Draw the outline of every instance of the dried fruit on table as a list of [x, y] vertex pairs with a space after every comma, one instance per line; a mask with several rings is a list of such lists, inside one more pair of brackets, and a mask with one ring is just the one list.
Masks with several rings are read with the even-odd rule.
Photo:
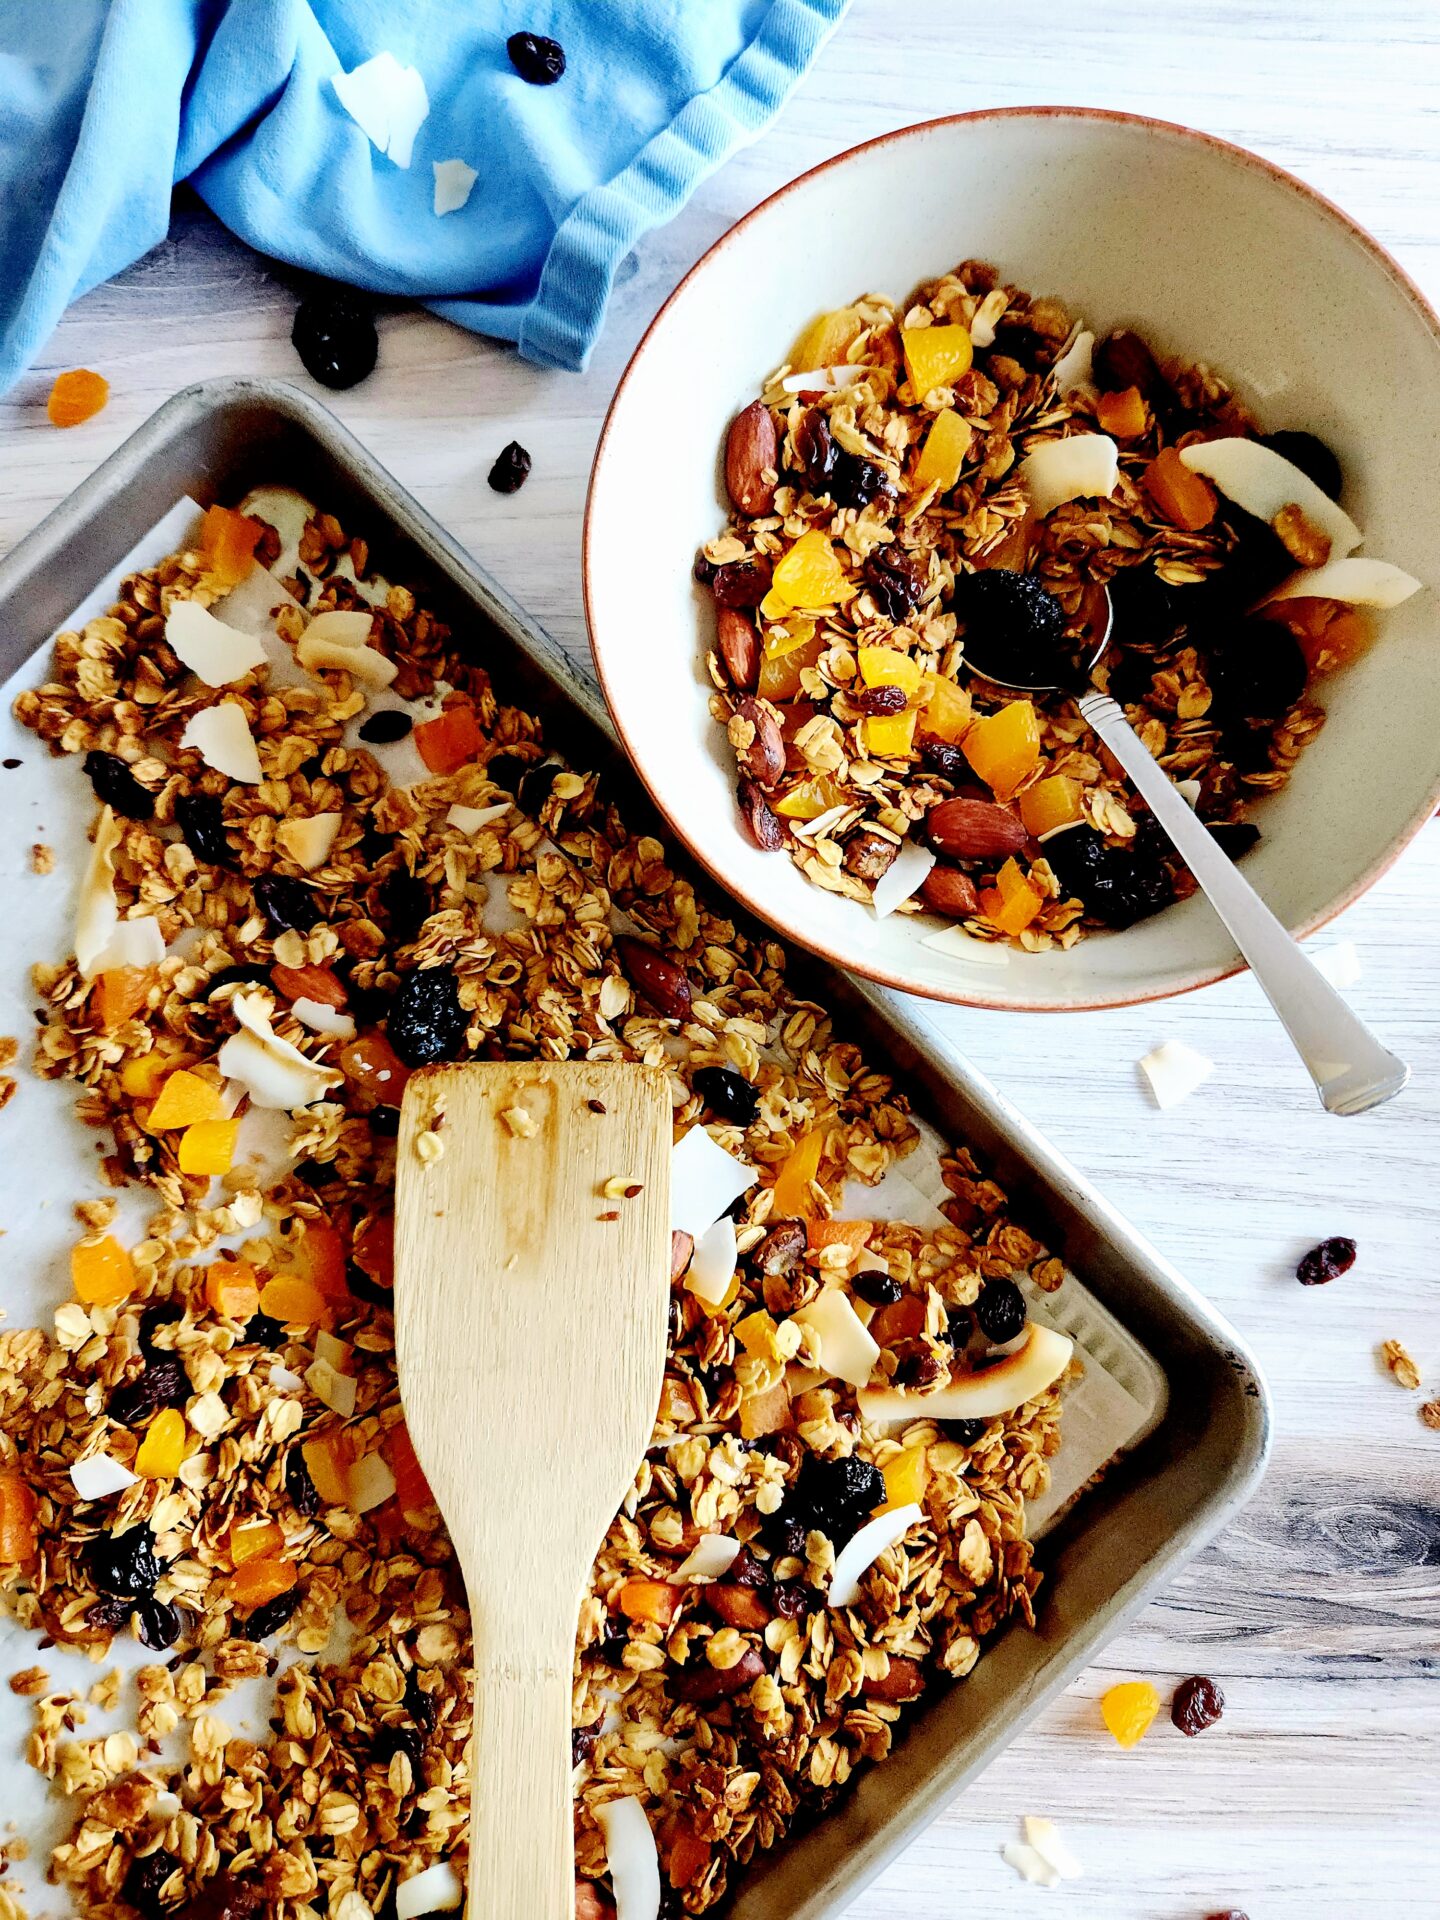
[[885, 1487], [885, 1509], [892, 1509], [912, 1504], [922, 1504], [929, 1478], [926, 1447], [921, 1446], [907, 1447], [887, 1462], [882, 1471]]
[[423, 1512], [436, 1505], [435, 1498], [419, 1461], [406, 1425], [401, 1421], [388, 1431], [382, 1444], [382, 1453], [395, 1480], [397, 1500], [403, 1513]]
[[13, 1468], [0, 1469], [0, 1565], [22, 1565], [33, 1559], [37, 1550], [36, 1497], [20, 1470]]
[[1029, 699], [1013, 700], [995, 713], [977, 721], [966, 734], [961, 748], [977, 776], [992, 788], [998, 799], [1008, 799], [1036, 766], [1040, 756], [1040, 731], [1035, 706]]
[[517, 492], [529, 476], [532, 469], [532, 455], [517, 441], [513, 440], [502, 449], [487, 474], [487, 483], [493, 491], [507, 495]]
[[566, 57], [562, 46], [554, 39], [527, 31], [512, 33], [506, 41], [506, 50], [512, 65], [521, 79], [532, 85], [545, 86], [554, 84], [562, 78], [566, 70]]
[[970, 692], [950, 679], [927, 673], [924, 684], [925, 702], [921, 713], [920, 730], [946, 742], [960, 743], [975, 722]]
[[262, 1556], [274, 1557], [283, 1551], [285, 1539], [282, 1529], [274, 1521], [262, 1520], [253, 1522], [232, 1524], [228, 1539], [229, 1551], [233, 1566], [237, 1569], [246, 1562]]
[[668, 1583], [639, 1577], [632, 1577], [621, 1586], [617, 1599], [618, 1608], [629, 1620], [654, 1622], [667, 1627], [673, 1623], [680, 1606], [682, 1594], [680, 1589]]
[[957, 324], [902, 329], [901, 340], [907, 374], [915, 400], [919, 402], [934, 389], [951, 386], [971, 369], [973, 358], [972, 340], [967, 328]]
[[927, 435], [912, 476], [912, 485], [917, 492], [935, 484], [942, 492], [951, 490], [957, 483], [964, 460], [974, 437], [969, 423], [953, 409], [947, 409], [937, 416]]
[[355, 1444], [346, 1430], [338, 1429], [303, 1444], [301, 1452], [311, 1482], [322, 1503], [327, 1506], [344, 1506], [349, 1497], [349, 1476], [356, 1459]]
[[1147, 417], [1144, 399], [1138, 387], [1131, 386], [1120, 390], [1103, 392], [1098, 397], [1096, 404], [1096, 417], [1100, 430], [1120, 442], [1140, 437], [1146, 431]]
[[982, 890], [979, 896], [979, 911], [993, 924], [1008, 935], [1016, 935], [1032, 922], [1044, 904], [1044, 897], [1028, 880], [1013, 857], [1006, 861], [999, 874], [996, 887]]
[[233, 588], [251, 572], [255, 563], [255, 550], [264, 530], [259, 520], [238, 511], [218, 505], [212, 505], [203, 516], [200, 544], [210, 575], [225, 588]]
[[219, 1119], [197, 1122], [187, 1127], [181, 1135], [178, 1148], [178, 1162], [181, 1173], [192, 1176], [218, 1176], [227, 1173], [233, 1164], [240, 1123], [238, 1119]]
[[1101, 1699], [1101, 1712], [1106, 1726], [1119, 1745], [1125, 1748], [1133, 1748], [1145, 1734], [1159, 1710], [1160, 1698], [1155, 1688], [1149, 1682], [1125, 1682], [1109, 1689]]
[[790, 608], [817, 610], [829, 609], [854, 595], [857, 590], [836, 547], [823, 532], [813, 529], [801, 535], [775, 567], [772, 575], [771, 590], [781, 603], [776, 611], [782, 615]]
[[168, 1077], [150, 1112], [147, 1123], [152, 1131], [186, 1128], [199, 1123], [223, 1118], [219, 1087], [185, 1069], [178, 1069]]
[[212, 1310], [223, 1317], [244, 1323], [260, 1310], [260, 1289], [256, 1273], [248, 1263], [242, 1260], [223, 1258], [212, 1263], [206, 1268], [205, 1297]]
[[47, 416], [55, 427], [66, 428], [83, 423], [101, 411], [108, 401], [109, 383], [104, 377], [88, 369], [76, 369], [61, 373], [54, 381], [47, 402]]
[[159, 1479], [172, 1478], [178, 1473], [185, 1459], [188, 1439], [188, 1430], [183, 1414], [172, 1407], [157, 1413], [150, 1423], [137, 1451], [134, 1465], [136, 1473], [143, 1478]]
[[363, 1035], [343, 1048], [339, 1057], [339, 1064], [347, 1079], [364, 1089], [378, 1105], [400, 1107], [410, 1070], [400, 1059], [386, 1038], [377, 1031]]
[[484, 739], [469, 701], [460, 701], [446, 708], [435, 718], [416, 725], [413, 731], [413, 741], [428, 771], [439, 775], [450, 774], [479, 757], [483, 750]]
[[111, 1305], [127, 1297], [135, 1289], [136, 1277], [129, 1252], [110, 1234], [81, 1241], [71, 1251], [71, 1277], [77, 1297], [88, 1305]]
[[816, 1179], [823, 1154], [825, 1135], [822, 1129], [814, 1128], [800, 1139], [782, 1162], [772, 1189], [771, 1219], [789, 1217], [806, 1220], [817, 1217], [820, 1210], [810, 1190], [811, 1182]]
[[92, 990], [91, 1006], [98, 1024], [108, 1032], [130, 1019], [144, 1007], [156, 975], [152, 968], [123, 967], [107, 970], [100, 974]]
[[372, 372], [378, 355], [378, 337], [372, 313], [360, 297], [347, 288], [319, 291], [299, 305], [292, 326], [291, 340], [308, 373], [319, 382], [335, 391], [352, 388]]
[[863, 725], [863, 740], [866, 753], [875, 758], [908, 758], [911, 752], [918, 715], [914, 709], [892, 715], [866, 716]]
[[1066, 775], [1052, 775], [1038, 781], [1020, 794], [1018, 803], [1021, 819], [1029, 833], [1037, 838], [1060, 827], [1074, 823], [1082, 817], [1080, 781]]
[[1343, 1236], [1333, 1236], [1320, 1243], [1305, 1254], [1297, 1265], [1296, 1276], [1302, 1285], [1311, 1286], [1326, 1283], [1348, 1271], [1354, 1264], [1357, 1253], [1357, 1245], [1353, 1239]]
[[270, 978], [276, 990], [290, 1000], [305, 998], [322, 1005], [343, 1009], [347, 1004], [347, 990], [343, 981], [328, 967], [308, 964], [295, 968], [287, 967], [277, 963], [270, 968]]
[[1181, 1683], [1174, 1695], [1171, 1707], [1171, 1721], [1179, 1731], [1192, 1738], [1221, 1720], [1224, 1707], [1224, 1696], [1213, 1680], [1203, 1676], [1192, 1676]]
[[1161, 514], [1175, 526], [1187, 531], [1197, 531], [1209, 525], [1216, 512], [1217, 502], [1215, 491], [1204, 477], [1186, 466], [1176, 448], [1167, 446], [1147, 466], [1142, 476], [1142, 484]]
[[226, 1581], [226, 1593], [235, 1607], [246, 1612], [264, 1605], [295, 1588], [298, 1582], [298, 1572], [294, 1562], [271, 1554], [247, 1560]]
[[283, 1325], [320, 1326], [328, 1327], [333, 1323], [334, 1311], [333, 1301], [308, 1280], [287, 1274], [279, 1274], [267, 1281], [260, 1293], [260, 1310]]

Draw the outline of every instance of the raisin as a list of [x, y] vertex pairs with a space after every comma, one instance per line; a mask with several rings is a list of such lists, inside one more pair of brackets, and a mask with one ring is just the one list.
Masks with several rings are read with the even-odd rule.
[[274, 928], [308, 933], [320, 917], [318, 904], [309, 886], [293, 878], [273, 873], [262, 876], [253, 883], [255, 904]]
[[903, 1289], [899, 1281], [887, 1272], [880, 1269], [868, 1270], [861, 1269], [854, 1274], [850, 1283], [853, 1291], [863, 1300], [877, 1307], [896, 1304], [902, 1296]]
[[884, 617], [896, 625], [902, 624], [919, 601], [925, 585], [925, 569], [924, 564], [891, 544], [876, 549], [865, 563], [864, 576], [877, 606]]
[[358, 728], [358, 737], [368, 744], [389, 744], [404, 738], [413, 730], [413, 720], [409, 714], [400, 709], [380, 709], [370, 714]]
[[126, 1871], [120, 1888], [121, 1896], [147, 1920], [160, 1920], [171, 1911], [160, 1899], [161, 1890], [181, 1868], [181, 1862], [177, 1856], [163, 1848], [157, 1848], [147, 1854], [133, 1858]]
[[150, 1598], [140, 1602], [134, 1609], [135, 1624], [140, 1643], [153, 1650], [163, 1650], [173, 1646], [180, 1636], [182, 1628], [182, 1620], [179, 1610], [173, 1605]]
[[383, 881], [379, 890], [379, 909], [388, 923], [392, 942], [401, 945], [408, 944], [415, 939], [431, 910], [430, 893], [424, 882], [404, 869], [398, 869]]
[[625, 1650], [629, 1643], [627, 1634], [623, 1632], [617, 1632], [607, 1635], [599, 1644], [599, 1653], [610, 1667], [621, 1668], [623, 1664]]
[[298, 1514], [305, 1518], [312, 1518], [320, 1514], [322, 1503], [306, 1463], [300, 1445], [295, 1445], [287, 1456], [285, 1472], [286, 1490]]
[[824, 494], [835, 466], [837, 449], [825, 415], [814, 408], [804, 413], [793, 434], [795, 453], [801, 464], [800, 471], [806, 486], [814, 494]]
[[893, 1377], [895, 1384], [907, 1388], [923, 1389], [934, 1385], [943, 1371], [942, 1361], [923, 1340], [913, 1339], [899, 1343], [893, 1350], [898, 1360]]
[[180, 1910], [174, 1920], [250, 1920], [265, 1907], [265, 1896], [260, 1888], [227, 1872], [221, 1872], [205, 1883], [195, 1897]]
[[945, 1340], [955, 1351], [962, 1351], [968, 1344], [974, 1325], [973, 1317], [968, 1306], [947, 1306]]
[[519, 780], [531, 763], [520, 755], [502, 750], [493, 755], [484, 765], [485, 777], [506, 791], [516, 793]]
[[381, 1725], [376, 1731], [371, 1747], [370, 1756], [372, 1763], [387, 1768], [396, 1753], [404, 1753], [410, 1764], [412, 1779], [420, 1783], [425, 1743], [425, 1736], [419, 1727], [403, 1724], [398, 1726]]
[[777, 1513], [766, 1520], [763, 1536], [776, 1558], [805, 1557], [809, 1527], [801, 1518], [788, 1514], [783, 1507]]
[[945, 779], [956, 780], [965, 778], [969, 769], [959, 743], [949, 741], [931, 733], [920, 733], [918, 743], [922, 764]]
[[399, 1108], [376, 1107], [368, 1114], [368, 1122], [372, 1134], [382, 1137], [396, 1137], [399, 1131], [400, 1115]]
[[826, 1534], [838, 1552], [872, 1511], [885, 1500], [884, 1480], [876, 1467], [854, 1455], [828, 1460], [810, 1454], [804, 1461], [783, 1509], [787, 1516]]
[[221, 970], [210, 977], [203, 991], [207, 999], [217, 991], [225, 987], [260, 984], [269, 985], [271, 981], [269, 968], [259, 963], [241, 963]]
[[282, 1345], [285, 1339], [285, 1328], [281, 1322], [264, 1313], [254, 1313], [245, 1324], [245, 1343], [256, 1345], [273, 1350]]
[[855, 703], [867, 714], [878, 715], [896, 714], [904, 710], [908, 703], [908, 697], [902, 688], [890, 684], [871, 687], [863, 687], [854, 692]]
[[742, 1546], [725, 1577], [725, 1584], [756, 1590], [765, 1587], [768, 1581], [767, 1567], [746, 1547]]
[[837, 451], [829, 485], [829, 492], [836, 505], [861, 510], [880, 494], [893, 492], [893, 486], [884, 470], [875, 463], [841, 449]]
[[185, 793], [175, 799], [175, 818], [185, 842], [197, 860], [214, 865], [231, 865], [234, 859], [234, 854], [224, 830], [223, 805], [221, 797], [204, 793]]
[[1097, 343], [1093, 352], [1093, 376], [1096, 384], [1102, 391], [1121, 392], [1131, 387], [1137, 387], [1145, 398], [1153, 400], [1156, 395], [1170, 395], [1170, 391], [1148, 346], [1136, 333], [1120, 328]]
[[602, 1722], [599, 1719], [587, 1726], [572, 1728], [572, 1743], [571, 1748], [572, 1768], [590, 1759], [598, 1742]]
[[101, 1632], [117, 1633], [127, 1625], [134, 1610], [134, 1603], [127, 1599], [108, 1598], [95, 1601], [86, 1612], [86, 1624]]
[[428, 1736], [433, 1731], [439, 1717], [439, 1702], [436, 1696], [420, 1686], [417, 1675], [413, 1668], [407, 1676], [402, 1703], [414, 1722]]
[[1024, 1297], [1014, 1280], [999, 1278], [986, 1282], [975, 1304], [975, 1318], [983, 1334], [995, 1345], [1004, 1344], [1016, 1338], [1025, 1328], [1027, 1317]]
[[292, 342], [307, 372], [322, 385], [335, 390], [349, 389], [372, 373], [378, 354], [378, 338], [372, 312], [347, 290], [329, 290], [312, 295], [298, 306], [292, 328]]
[[742, 1126], [751, 1125], [758, 1111], [759, 1092], [740, 1073], [728, 1068], [716, 1066], [697, 1069], [692, 1076], [693, 1088], [717, 1116]]
[[558, 763], [543, 763], [529, 768], [520, 778], [516, 791], [517, 800], [522, 810], [533, 817], [538, 817], [563, 769]]
[[512, 440], [498, 455], [487, 476], [487, 482], [491, 489], [502, 494], [512, 494], [518, 491], [530, 474], [532, 466], [531, 454], [518, 442]]
[[809, 1611], [812, 1601], [811, 1591], [805, 1582], [798, 1580], [774, 1582], [770, 1590], [770, 1603], [775, 1613], [783, 1618], [794, 1619], [802, 1616]]
[[134, 1380], [119, 1386], [112, 1392], [107, 1410], [110, 1418], [122, 1425], [131, 1426], [162, 1409], [182, 1406], [191, 1393], [189, 1380], [180, 1357], [172, 1353], [164, 1353], [148, 1365]]
[[1151, 694], [1159, 663], [1152, 657], [1134, 650], [1126, 650], [1108, 668], [1108, 693], [1123, 706], [1139, 705]]
[[1160, 578], [1149, 562], [1121, 568], [1108, 585], [1113, 615], [1112, 637], [1124, 646], [1137, 642], [1149, 645], [1166, 644], [1174, 639], [1186, 621], [1184, 596], [1192, 589], [1172, 586]]
[[996, 568], [956, 576], [952, 593], [952, 609], [965, 624], [964, 648], [967, 665], [982, 674], [990, 674], [1004, 681], [1038, 685], [1057, 684], [1067, 667], [1064, 643], [1065, 613], [1060, 603], [1035, 576], [1010, 569]]
[[1223, 1714], [1224, 1696], [1213, 1681], [1203, 1676], [1194, 1676], [1182, 1682], [1175, 1692], [1171, 1707], [1171, 1721], [1179, 1731], [1192, 1738], [1219, 1721]]
[[1357, 1244], [1352, 1238], [1336, 1236], [1323, 1241], [1306, 1253], [1297, 1266], [1296, 1276], [1302, 1285], [1311, 1286], [1326, 1283], [1348, 1271], [1354, 1264], [1357, 1253]]
[[412, 970], [401, 979], [386, 1022], [386, 1033], [395, 1052], [406, 1066], [413, 1068], [455, 1059], [463, 1049], [470, 1016], [460, 1002], [455, 972], [450, 966]]
[[85, 1553], [85, 1567], [93, 1584], [100, 1593], [118, 1599], [135, 1600], [151, 1596], [163, 1570], [154, 1550], [154, 1538], [148, 1526], [139, 1525], [120, 1535], [105, 1533], [91, 1542]]
[[130, 819], [145, 820], [152, 818], [154, 810], [154, 796], [137, 781], [128, 764], [116, 755], [98, 750], [90, 750], [85, 756], [83, 770], [91, 782], [97, 798], [116, 813]]
[[940, 1423], [947, 1436], [966, 1447], [973, 1447], [985, 1432], [988, 1423], [985, 1419], [972, 1418], [944, 1421]]
[[1212, 692], [1212, 704], [1217, 716], [1230, 715], [1252, 721], [1277, 721], [1304, 693], [1307, 676], [1306, 660], [1294, 636], [1275, 620], [1251, 617], [1230, 624], [1211, 647], [1206, 676]]
[[1261, 437], [1261, 443], [1295, 465], [1324, 493], [1333, 500], [1338, 501], [1343, 483], [1341, 465], [1332, 450], [1318, 437], [1306, 431], [1294, 430], [1280, 430]]
[[1240, 1910], [1231, 1908], [1220, 1912], [1215, 1912], [1205, 1916], [1205, 1920], [1248, 1920], [1248, 1916]]
[[303, 1596], [303, 1589], [298, 1585], [256, 1608], [232, 1628], [235, 1637], [252, 1642], [258, 1642], [272, 1635], [287, 1623], [299, 1607]]
[[1252, 850], [1261, 838], [1260, 829], [1251, 822], [1222, 822], [1209, 825], [1207, 829], [1211, 837], [1233, 862]]
[[530, 85], [552, 85], [561, 79], [566, 70], [566, 58], [560, 43], [550, 38], [526, 31], [511, 34], [506, 41], [507, 54], [517, 74]]
[[770, 569], [748, 561], [742, 561], [716, 568], [710, 584], [717, 605], [724, 607], [756, 607], [765, 598], [770, 586]]
[[154, 1345], [154, 1339], [161, 1327], [179, 1322], [183, 1317], [183, 1307], [177, 1301], [158, 1301], [146, 1306], [139, 1317], [138, 1339], [141, 1352], [148, 1358], [154, 1358], [158, 1350]]

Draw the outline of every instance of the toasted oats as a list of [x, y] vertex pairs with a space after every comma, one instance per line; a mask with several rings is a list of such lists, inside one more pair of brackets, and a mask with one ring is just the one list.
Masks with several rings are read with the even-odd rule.
[[1401, 1387], [1407, 1390], [1418, 1390], [1421, 1383], [1420, 1373], [1414, 1361], [1402, 1343], [1395, 1339], [1386, 1339], [1380, 1349], [1381, 1358]]
[[1419, 1409], [1419, 1415], [1422, 1422], [1426, 1427], [1432, 1430], [1440, 1431], [1440, 1399], [1424, 1402]]

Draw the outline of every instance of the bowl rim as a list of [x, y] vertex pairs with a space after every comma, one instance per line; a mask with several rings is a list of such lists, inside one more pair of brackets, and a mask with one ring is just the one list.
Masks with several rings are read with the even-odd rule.
[[[587, 489], [581, 540], [581, 588], [590, 651], [603, 696], [622, 747], [664, 821], [711, 878], [786, 939], [825, 960], [886, 986], [938, 1003], [1006, 1012], [1073, 1013], [1142, 1005], [1179, 996], [1249, 971], [1245, 960], [1197, 971], [1149, 991], [1121, 992], [1094, 999], [1034, 1001], [995, 998], [968, 982], [938, 988], [862, 955], [841, 952], [809, 934], [806, 927], [764, 910], [737, 889], [730, 876], [700, 851], [650, 777], [619, 712], [597, 636], [590, 578], [595, 500], [618, 410], [628, 385], [655, 332], [686, 288], [739, 234], [796, 189], [866, 153], [943, 127], [1018, 119], [1061, 120], [1128, 125], [1162, 137], [1176, 137], [1212, 149], [1227, 163], [1244, 167], [1314, 205], [1358, 243], [1413, 308], [1440, 348], [1440, 314], [1388, 249], [1324, 193], [1273, 162], [1232, 141], [1180, 123], [1123, 110], [1060, 104], [1034, 104], [977, 109], [915, 122], [860, 142], [810, 167], [757, 202], [704, 251], [656, 310], [630, 355], [613, 392], [598, 439]], [[1440, 806], [1439, 773], [1427, 797], [1346, 892], [1290, 931], [1298, 941], [1311, 937], [1344, 912], [1384, 876]]]

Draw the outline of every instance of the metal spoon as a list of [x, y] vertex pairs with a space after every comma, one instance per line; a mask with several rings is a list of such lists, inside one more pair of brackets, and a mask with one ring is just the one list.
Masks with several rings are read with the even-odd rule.
[[1108, 643], [1114, 614], [1108, 590], [1100, 589], [1102, 601], [1090, 632], [1099, 638], [1075, 664], [1074, 676], [1018, 681], [990, 671], [967, 645], [966, 667], [999, 686], [1025, 693], [1062, 692], [1074, 698], [1082, 716], [1118, 761], [1223, 922], [1288, 1033], [1329, 1112], [1348, 1115], [1366, 1111], [1397, 1095], [1409, 1080], [1409, 1068], [1379, 1043], [1308, 957], [1227, 856], [1133, 730], [1117, 702], [1091, 685], [1091, 676]]

